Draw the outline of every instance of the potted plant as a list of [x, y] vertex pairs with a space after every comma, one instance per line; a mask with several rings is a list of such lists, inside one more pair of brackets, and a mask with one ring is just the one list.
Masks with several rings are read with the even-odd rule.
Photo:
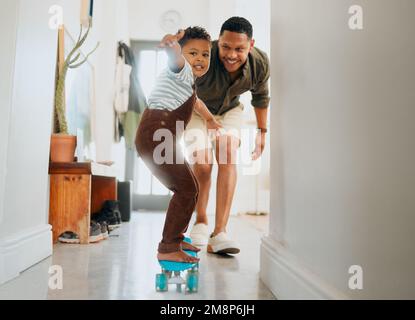
[[79, 50], [84, 43], [89, 33], [91, 26], [91, 22], [90, 22], [86, 31], [83, 35], [82, 24], [80, 27], [80, 34], [73, 48], [65, 59], [62, 66], [58, 68], [56, 80], [55, 97], [55, 106], [54, 110], [55, 122], [55, 132], [52, 134], [51, 139], [50, 158], [52, 162], [73, 162], [76, 145], [76, 136], [69, 134], [66, 116], [65, 93], [65, 83], [66, 75], [69, 69], [77, 68], [87, 61], [88, 57], [99, 47], [99, 42], [92, 51], [87, 54], [83, 60], [79, 61], [81, 54]]

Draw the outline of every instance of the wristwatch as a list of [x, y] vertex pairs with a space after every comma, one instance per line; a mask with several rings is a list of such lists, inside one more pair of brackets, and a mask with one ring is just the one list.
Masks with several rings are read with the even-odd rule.
[[257, 128], [257, 132], [258, 131], [262, 133], [267, 133], [267, 128]]

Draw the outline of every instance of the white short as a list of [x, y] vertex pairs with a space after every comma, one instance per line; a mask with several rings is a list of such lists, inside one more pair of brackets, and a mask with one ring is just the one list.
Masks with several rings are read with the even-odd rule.
[[[205, 120], [200, 115], [193, 111], [192, 117], [186, 128], [184, 135], [184, 141], [186, 148], [186, 153], [189, 155], [196, 151], [213, 148], [213, 144], [215, 143], [215, 138], [208, 133]], [[243, 112], [244, 106], [241, 104], [222, 115], [215, 115], [216, 120], [222, 125], [223, 129], [221, 132], [222, 134], [231, 135], [239, 139], [240, 141], [241, 133], [241, 129], [243, 122]]]

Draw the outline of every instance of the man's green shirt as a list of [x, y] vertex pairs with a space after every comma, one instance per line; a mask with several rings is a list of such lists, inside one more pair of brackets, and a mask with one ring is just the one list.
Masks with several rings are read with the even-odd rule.
[[234, 108], [239, 105], [239, 101], [240, 95], [248, 91], [252, 92], [252, 98], [251, 102], [252, 106], [259, 108], [267, 108], [270, 100], [269, 93], [268, 80], [270, 75], [269, 60], [266, 53], [254, 47], [249, 54], [246, 62], [242, 67], [242, 71], [241, 76], [232, 83], [229, 73], [227, 72], [219, 58], [218, 42], [213, 40], [212, 45], [210, 67], [207, 73], [196, 81], [196, 89], [198, 97], [204, 102], [212, 114], [221, 115]]

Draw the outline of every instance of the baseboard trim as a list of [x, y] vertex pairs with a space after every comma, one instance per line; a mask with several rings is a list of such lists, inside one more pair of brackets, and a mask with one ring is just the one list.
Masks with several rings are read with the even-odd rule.
[[261, 279], [269, 288], [278, 299], [283, 300], [345, 300], [351, 299], [337, 289], [332, 287], [326, 283], [319, 277], [305, 268], [294, 256], [290, 254], [286, 248], [276, 241], [268, 237], [262, 238], [260, 258], [261, 262], [260, 275]]
[[19, 232], [10, 236], [0, 239], [0, 285], [18, 276], [23, 271], [44, 259], [48, 257], [52, 254], [52, 233], [50, 224], [46, 224]]

